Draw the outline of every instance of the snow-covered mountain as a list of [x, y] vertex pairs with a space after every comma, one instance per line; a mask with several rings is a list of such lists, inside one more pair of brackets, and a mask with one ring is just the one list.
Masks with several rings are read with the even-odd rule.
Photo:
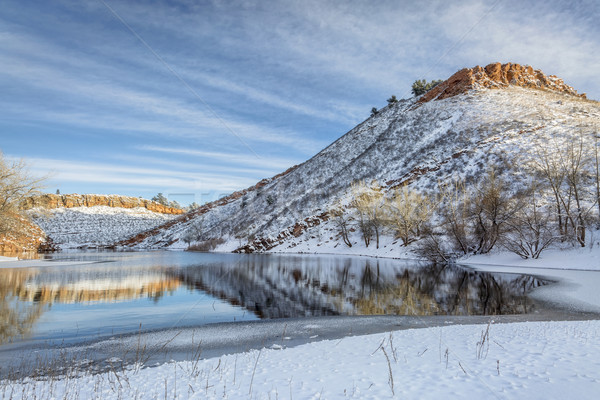
[[[600, 125], [600, 107], [599, 102], [588, 100], [558, 78], [521, 65], [500, 63], [460, 71], [421, 97], [398, 101], [383, 108], [306, 162], [270, 179], [189, 213], [153, 230], [120, 243], [120, 245], [143, 248], [161, 247], [186, 248], [192, 231], [198, 241], [219, 238], [228, 240], [219, 250], [257, 251], [290, 249], [305, 241], [336, 242], [336, 230], [326, 214], [335, 201], [347, 202], [352, 182], [377, 180], [385, 191], [406, 184], [420, 191], [436, 192], [439, 183], [459, 179], [467, 183], [474, 182], [491, 166], [510, 174], [515, 187], [529, 179], [527, 162], [540, 147], [556, 152], [582, 134]], [[592, 140], [593, 135], [588, 135], [585, 140]]]

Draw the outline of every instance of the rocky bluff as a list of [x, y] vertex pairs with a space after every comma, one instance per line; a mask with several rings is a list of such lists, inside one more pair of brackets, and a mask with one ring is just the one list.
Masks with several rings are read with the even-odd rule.
[[177, 208], [169, 207], [153, 201], [141, 198], [115, 195], [81, 194], [68, 194], [64, 195], [47, 194], [30, 197], [24, 200], [20, 207], [23, 211], [34, 208], [43, 208], [47, 209], [64, 208], [83, 207], [104, 206], [126, 208], [134, 208], [141, 207], [153, 212], [165, 214], [182, 214], [186, 211]]
[[510, 63], [502, 64], [498, 62], [483, 67], [477, 66], [473, 68], [465, 68], [457, 72], [445, 81], [441, 83], [425, 94], [420, 100], [420, 102], [427, 102], [431, 100], [439, 100], [455, 96], [473, 89], [483, 88], [498, 89], [508, 87], [509, 85], [555, 91], [583, 98], [587, 98], [585, 94], [578, 94], [576, 90], [565, 84], [563, 80], [553, 75], [546, 75], [540, 70], [535, 70], [530, 66], [523, 66], [518, 64]]

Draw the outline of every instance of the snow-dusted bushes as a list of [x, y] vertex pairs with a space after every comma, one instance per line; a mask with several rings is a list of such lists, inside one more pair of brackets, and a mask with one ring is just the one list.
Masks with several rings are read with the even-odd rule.
[[225, 240], [222, 238], [212, 238], [205, 241], [193, 244], [189, 246], [187, 250], [192, 251], [208, 252], [213, 250], [219, 245], [225, 243]]
[[110, 246], [119, 241], [124, 240], [138, 234], [152, 229], [177, 217], [173, 215], [156, 213], [141, 207], [128, 209], [115, 207], [101, 206], [87, 207], [60, 208], [48, 210], [33, 209], [25, 211], [41, 229], [61, 248], [68, 248]]

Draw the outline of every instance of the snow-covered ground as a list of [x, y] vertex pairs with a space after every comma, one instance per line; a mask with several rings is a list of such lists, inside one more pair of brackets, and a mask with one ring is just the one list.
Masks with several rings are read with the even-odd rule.
[[343, 399], [347, 398], [368, 399], [394, 398], [425, 399], [453, 398], [460, 399], [512, 399], [516, 398], [539, 399], [596, 399], [600, 385], [600, 320], [571, 322], [532, 322], [505, 324], [448, 326], [344, 338], [340, 340], [316, 342], [288, 349], [270, 348], [208, 359], [168, 363], [152, 368], [125, 370], [58, 380], [9, 382], [0, 382], [0, 391], [6, 399], [19, 398], [111, 399], [115, 398], [240, 399]]
[[178, 216], [153, 212], [143, 207], [133, 208], [124, 208], [104, 206], [61, 208], [47, 210], [33, 209], [26, 211], [33, 219], [58, 246], [63, 249], [76, 248], [83, 246], [95, 246], [110, 245], [156, 227]]
[[600, 246], [594, 245], [582, 248], [578, 247], [567, 249], [549, 249], [543, 252], [539, 259], [523, 259], [515, 254], [508, 252], [497, 252], [490, 254], [471, 256], [467, 259], [461, 260], [461, 264], [472, 264], [495, 265], [532, 268], [555, 269], [568, 269], [589, 270], [600, 271]]

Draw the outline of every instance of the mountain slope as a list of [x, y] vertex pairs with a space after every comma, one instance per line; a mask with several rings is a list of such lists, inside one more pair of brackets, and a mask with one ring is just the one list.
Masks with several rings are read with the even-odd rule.
[[385, 107], [309, 160], [285, 173], [226, 199], [219, 205], [212, 205], [122, 244], [135, 247], [187, 247], [181, 240], [191, 231], [197, 232], [197, 241], [226, 236], [231, 240], [223, 249], [231, 250], [238, 247], [245, 251], [262, 251], [276, 246], [293, 247], [302, 236], [312, 237], [310, 230], [333, 229], [327, 217], [327, 209], [338, 199], [348, 202], [347, 195], [352, 183], [358, 180], [376, 180], [387, 189], [407, 184], [421, 191], [437, 191], [438, 183], [456, 179], [473, 182], [492, 165], [499, 169], [510, 170], [516, 186], [528, 179], [529, 173], [525, 168], [513, 168], [525, 164], [524, 160], [532, 157], [536, 150], [551, 143], [558, 148], [578, 135], [597, 126], [600, 120], [600, 108], [597, 102], [587, 100], [556, 77], [547, 77], [539, 71], [513, 64], [494, 64], [484, 68], [478, 67], [461, 71], [420, 98], [400, 101]]

